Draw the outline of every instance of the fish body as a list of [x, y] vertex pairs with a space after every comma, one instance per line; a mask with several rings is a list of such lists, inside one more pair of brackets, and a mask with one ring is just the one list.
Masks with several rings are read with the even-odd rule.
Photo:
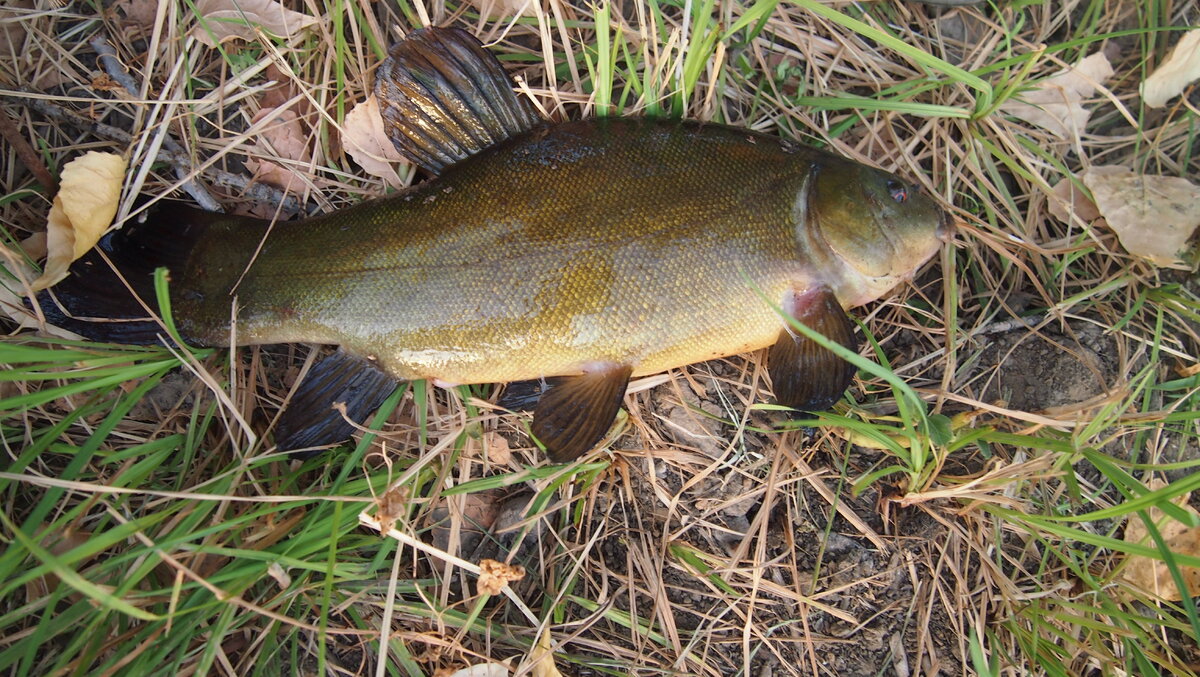
[[[575, 457], [599, 440], [617, 412], [628, 378], [773, 345], [769, 359], [777, 396], [792, 407], [825, 408], [844, 391], [854, 371], [828, 351], [789, 330], [781, 312], [851, 348], [855, 345], [844, 309], [874, 300], [908, 276], [936, 251], [947, 227], [945, 213], [917, 188], [893, 175], [817, 149], [763, 134], [715, 124], [627, 119], [597, 119], [553, 124], [538, 120], [515, 98], [499, 65], [463, 32], [429, 28], [397, 45], [377, 87], [398, 148], [437, 176], [397, 195], [295, 222], [275, 223], [177, 210], [175, 217], [136, 226], [107, 248], [129, 277], [144, 279], [152, 266], [167, 265], [176, 324], [184, 340], [204, 345], [298, 342], [337, 344], [350, 358], [318, 373], [306, 417], [328, 418], [328, 404], [367, 388], [376, 400], [392, 380], [343, 375], [367, 368], [397, 380], [425, 378], [460, 384], [565, 377], [535, 409], [534, 432], [558, 460]], [[132, 323], [119, 331], [126, 341], [155, 336], [156, 325]], [[104, 294], [67, 285], [67, 300]], [[127, 317], [114, 301], [108, 315]]]
[[310, 342], [336, 344], [372, 358], [400, 379], [431, 378], [451, 383], [501, 382], [575, 374], [597, 361], [631, 365], [636, 376], [768, 346], [778, 338], [780, 318], [774, 309], [789, 289], [831, 284], [845, 306], [868, 300], [860, 282], [807, 224], [808, 193], [823, 165], [849, 162], [812, 148], [721, 125], [604, 118], [539, 127], [470, 158], [406, 193], [298, 222], [250, 229], [235, 221], [202, 236], [183, 271], [173, 277], [179, 328], [186, 338], [208, 345], [228, 344], [232, 296], [236, 296], [239, 343]]

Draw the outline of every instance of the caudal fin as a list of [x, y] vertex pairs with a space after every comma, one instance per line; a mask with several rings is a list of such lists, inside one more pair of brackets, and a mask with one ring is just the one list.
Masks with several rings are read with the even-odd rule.
[[165, 267], [177, 280], [187, 263], [189, 255], [199, 239], [215, 221], [232, 218], [226, 215], [207, 212], [165, 200], [149, 210], [145, 218], [129, 223], [119, 230], [105, 236], [94, 249], [72, 264], [67, 278], [37, 295], [36, 300], [48, 323], [79, 334], [91, 340], [143, 345], [159, 343], [165, 331], [155, 316], [158, 311], [153, 276], [156, 269]]

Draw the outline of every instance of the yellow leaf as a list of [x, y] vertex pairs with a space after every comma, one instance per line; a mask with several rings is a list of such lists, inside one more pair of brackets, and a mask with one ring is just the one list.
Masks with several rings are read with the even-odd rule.
[[[1124, 580], [1166, 601], [1177, 601], [1181, 599], [1180, 592], [1164, 561], [1131, 554], [1120, 574]], [[1172, 552], [1185, 555], [1200, 556], [1200, 527], [1190, 527], [1165, 515], [1161, 510], [1150, 508], [1145, 512], [1155, 525], [1167, 546]], [[1124, 536], [1126, 542], [1153, 546], [1155, 542], [1150, 537], [1143, 521], [1138, 515], [1131, 515], [1127, 523]], [[1193, 596], [1200, 595], [1200, 568], [1181, 566], [1179, 568], [1189, 595]], [[1178, 497], [1171, 502], [1200, 519], [1200, 513], [1188, 505], [1190, 493]]]
[[404, 160], [387, 135], [376, 97], [373, 93], [364, 101], [357, 104], [346, 116], [342, 130], [343, 146], [352, 159], [371, 175], [384, 180], [389, 185], [397, 188], [402, 186], [402, 182], [393, 165]]
[[542, 632], [529, 654], [527, 663], [531, 668], [531, 677], [563, 677], [561, 672], [557, 669], [551, 649], [551, 641], [549, 628], [545, 628]]
[[287, 9], [273, 0], [199, 0], [196, 4], [196, 12], [204, 21], [192, 30], [196, 39], [210, 47], [233, 39], [251, 40], [255, 39], [258, 27], [270, 35], [286, 38], [318, 22], [315, 17]]
[[1123, 247], [1132, 254], [1142, 257], [1160, 267], [1180, 267], [1177, 255], [1200, 223], [1200, 187], [1183, 178], [1155, 175], [1142, 175], [1120, 166], [1093, 166], [1081, 175], [1083, 182], [1092, 193], [1099, 212], [1118, 236]]
[[1147, 106], [1155, 108], [1164, 106], [1168, 100], [1180, 94], [1187, 85], [1200, 78], [1200, 29], [1194, 29], [1185, 34], [1175, 46], [1170, 56], [1160, 67], [1142, 83], [1141, 90], [1143, 101]]
[[66, 277], [69, 265], [93, 247], [111, 223], [117, 209], [126, 166], [126, 160], [120, 155], [91, 151], [65, 165], [62, 172], [60, 188], [48, 215], [47, 236], [48, 257], [43, 275], [30, 286], [35, 291], [45, 289]]
[[504, 665], [499, 663], [481, 663], [472, 665], [449, 674], [448, 677], [508, 677], [509, 673], [509, 669]]

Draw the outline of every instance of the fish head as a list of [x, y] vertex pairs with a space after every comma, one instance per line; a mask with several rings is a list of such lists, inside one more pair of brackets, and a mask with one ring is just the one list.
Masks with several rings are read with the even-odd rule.
[[808, 223], [841, 264], [844, 292], [837, 295], [848, 306], [861, 304], [877, 298], [903, 280], [911, 278], [915, 271], [931, 257], [950, 236], [950, 221], [945, 211], [917, 185], [891, 173], [839, 158], [816, 164], [808, 201]]

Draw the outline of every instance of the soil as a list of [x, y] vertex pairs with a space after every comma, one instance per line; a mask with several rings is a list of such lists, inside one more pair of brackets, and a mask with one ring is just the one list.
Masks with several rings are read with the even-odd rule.
[[1022, 330], [1009, 332], [988, 339], [980, 360], [981, 365], [994, 366], [994, 375], [982, 390], [981, 399], [986, 402], [1003, 401], [1012, 409], [1030, 412], [1065, 409], [1083, 403], [1114, 388], [1119, 365], [1115, 340], [1100, 327], [1087, 323], [1070, 323], [1065, 331], [1045, 330], [1035, 333]]

